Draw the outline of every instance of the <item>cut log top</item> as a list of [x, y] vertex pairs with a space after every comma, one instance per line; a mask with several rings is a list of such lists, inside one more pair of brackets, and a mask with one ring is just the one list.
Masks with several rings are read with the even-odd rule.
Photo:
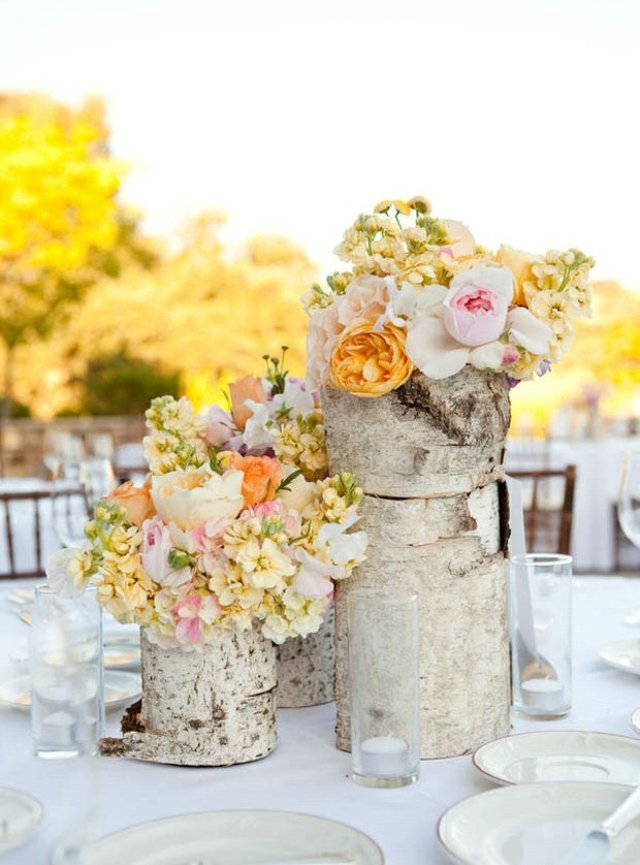
[[414, 373], [407, 383], [384, 397], [366, 399], [332, 388], [323, 389], [322, 402], [329, 449], [330, 472], [350, 471], [356, 474], [365, 493], [393, 498], [434, 497], [462, 494], [502, 479], [504, 448], [510, 421], [509, 388], [505, 374], [487, 374], [468, 366], [455, 376], [441, 381], [430, 380], [420, 373]]

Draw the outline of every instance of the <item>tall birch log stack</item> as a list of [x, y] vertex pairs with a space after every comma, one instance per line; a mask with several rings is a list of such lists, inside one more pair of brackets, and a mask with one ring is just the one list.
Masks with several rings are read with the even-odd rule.
[[437, 382], [415, 372], [404, 386], [382, 397], [366, 399], [330, 387], [323, 390], [322, 401], [331, 474], [347, 470], [356, 474], [365, 495], [359, 511], [363, 516], [359, 526], [370, 535], [366, 561], [349, 579], [336, 584], [336, 687], [338, 748], [350, 750], [350, 734], [347, 623], [347, 598], [353, 589], [363, 586], [408, 589], [418, 594], [420, 631], [421, 756], [428, 759], [469, 753], [481, 743], [509, 732], [510, 672], [504, 552], [508, 535], [508, 505], [502, 489], [504, 450], [510, 419], [508, 383], [504, 374], [485, 374], [469, 366], [453, 377]]
[[122, 739], [103, 739], [100, 743], [100, 753], [110, 756], [125, 756], [145, 761], [192, 766], [225, 766], [257, 760], [271, 752], [276, 744], [276, 647], [256, 631], [223, 631], [219, 640], [205, 645], [202, 651], [185, 652], [179, 649], [163, 649], [149, 641], [143, 630], [141, 636], [142, 701], [128, 709], [122, 720]]
[[325, 704], [334, 700], [335, 656], [335, 647], [334, 606], [331, 605], [324, 622], [318, 632], [305, 638], [292, 638], [277, 647], [277, 704], [279, 708], [299, 708]]

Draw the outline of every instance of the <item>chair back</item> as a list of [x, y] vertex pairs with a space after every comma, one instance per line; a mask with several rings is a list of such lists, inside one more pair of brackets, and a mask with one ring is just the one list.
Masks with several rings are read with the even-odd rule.
[[576, 476], [576, 465], [569, 465], [562, 469], [540, 469], [509, 471], [510, 476], [522, 481], [526, 540], [528, 552], [552, 552], [569, 555], [571, 551], [571, 547]]
[[[51, 491], [47, 489], [0, 491], [0, 579], [44, 577], [47, 556], [62, 545], [57, 537], [52, 505], [53, 499]], [[61, 514], [72, 515], [82, 509], [87, 512], [85, 497], [81, 490], [68, 488], [56, 490], [56, 506]]]

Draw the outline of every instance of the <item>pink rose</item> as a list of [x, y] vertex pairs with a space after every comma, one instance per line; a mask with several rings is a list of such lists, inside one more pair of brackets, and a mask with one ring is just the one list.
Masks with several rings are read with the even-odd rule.
[[339, 334], [345, 328], [339, 323], [337, 302], [334, 302], [331, 306], [313, 313], [310, 320], [307, 338], [307, 372], [309, 381], [312, 386], [316, 387], [327, 383], [329, 362]]
[[505, 329], [508, 309], [513, 293], [513, 279], [511, 273], [505, 268], [478, 265], [467, 271], [458, 274], [453, 278], [449, 291], [443, 301], [443, 322], [448, 333], [459, 343], [466, 346], [481, 346], [499, 339]]
[[374, 323], [385, 311], [389, 296], [387, 278], [395, 288], [395, 282], [392, 277], [382, 278], [372, 275], [362, 275], [354, 278], [348, 286], [344, 294], [338, 301], [338, 316], [340, 324], [344, 327], [349, 326], [355, 319], [364, 319], [369, 322]]
[[382, 278], [371, 275], [361, 275], [353, 279], [347, 288], [345, 294], [336, 298], [331, 306], [312, 314], [307, 339], [307, 370], [309, 383], [314, 387], [328, 383], [328, 373], [329, 363], [340, 334], [349, 324], [358, 319], [363, 319], [373, 324], [384, 314], [390, 298], [389, 285], [396, 286], [392, 277]]

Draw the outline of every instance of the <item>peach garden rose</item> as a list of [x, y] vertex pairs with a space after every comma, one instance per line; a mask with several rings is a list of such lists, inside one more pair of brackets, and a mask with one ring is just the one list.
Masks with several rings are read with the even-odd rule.
[[374, 330], [375, 325], [367, 321], [356, 321], [342, 332], [335, 347], [330, 363], [330, 377], [334, 386], [362, 397], [371, 398], [385, 394], [401, 386], [411, 375], [413, 366], [405, 351], [405, 331], [389, 322], [379, 331]]
[[251, 507], [274, 499], [277, 490], [282, 478], [280, 463], [277, 459], [270, 457], [242, 456], [234, 451], [229, 462], [230, 467], [243, 472], [242, 493], [245, 505]]
[[130, 521], [138, 527], [141, 527], [145, 520], [151, 517], [155, 514], [155, 508], [149, 490], [145, 487], [135, 487], [132, 482], [127, 481], [111, 492], [105, 499], [108, 503], [117, 504], [124, 509]]

